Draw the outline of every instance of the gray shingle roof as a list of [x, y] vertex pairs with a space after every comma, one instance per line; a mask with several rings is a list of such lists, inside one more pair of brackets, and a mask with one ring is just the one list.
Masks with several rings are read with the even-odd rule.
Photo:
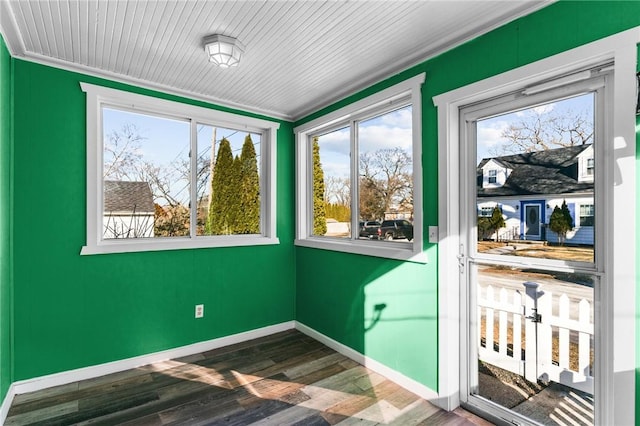
[[504, 185], [496, 188], [482, 188], [483, 167], [491, 158], [483, 159], [477, 167], [477, 191], [478, 197], [510, 196], [545, 194], [566, 194], [580, 192], [593, 192], [593, 182], [578, 182], [578, 155], [591, 145], [581, 145], [549, 150], [498, 157], [493, 158], [512, 170]]
[[149, 213], [154, 214], [155, 210], [152, 193], [149, 184], [145, 182], [115, 181], [104, 181], [104, 212], [120, 212], [124, 211], [140, 213]]

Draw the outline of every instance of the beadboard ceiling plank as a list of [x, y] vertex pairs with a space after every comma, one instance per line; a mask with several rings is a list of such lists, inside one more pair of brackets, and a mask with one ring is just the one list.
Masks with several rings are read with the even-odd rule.
[[[7, 0], [3, 8], [12, 14], [16, 33], [5, 38], [12, 53], [24, 58], [117, 79], [130, 83], [197, 97], [212, 102], [294, 120], [447, 49], [509, 21], [538, 9], [551, 2], [541, 0], [487, 1], [415, 1], [409, 0], [329, 1], [161, 0]], [[239, 67], [221, 70], [208, 61], [202, 45], [203, 36], [215, 33], [235, 37], [247, 47]]]

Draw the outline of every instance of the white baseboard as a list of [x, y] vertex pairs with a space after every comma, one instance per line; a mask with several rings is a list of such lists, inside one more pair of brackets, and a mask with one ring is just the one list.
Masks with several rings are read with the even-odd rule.
[[14, 384], [11, 384], [0, 406], [0, 425], [4, 424], [12, 402], [16, 394], [15, 391]]
[[370, 358], [343, 344], [338, 342], [327, 336], [295, 320], [295, 328], [301, 332], [331, 348], [343, 355], [357, 362], [392, 381], [400, 386], [433, 403], [439, 406], [442, 404], [439, 394], [428, 387], [381, 363]]
[[295, 321], [291, 321], [282, 323], [232, 335], [167, 350], [126, 359], [68, 371], [53, 374], [16, 382], [11, 385], [1, 407], [0, 414], [0, 424], [3, 424], [14, 396], [20, 394], [31, 392], [75, 382], [99, 377], [171, 359], [183, 357], [266, 336], [295, 328]]

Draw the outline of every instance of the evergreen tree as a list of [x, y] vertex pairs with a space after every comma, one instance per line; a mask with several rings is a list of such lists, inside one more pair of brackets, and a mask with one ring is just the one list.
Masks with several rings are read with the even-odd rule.
[[320, 157], [320, 150], [317, 137], [313, 139], [313, 155], [312, 159], [313, 163], [313, 235], [325, 235], [327, 231], [324, 192], [325, 192], [324, 177]]
[[[497, 232], [501, 228], [505, 227], [506, 223], [503, 217], [502, 210], [496, 205], [493, 210], [491, 216], [489, 217], [484, 216], [478, 217], [477, 224], [478, 239], [484, 239]], [[496, 233], [496, 242], [499, 236]]]
[[220, 144], [216, 161], [214, 168], [214, 174], [212, 179], [209, 212], [206, 229], [208, 235], [221, 235], [230, 233], [229, 212], [233, 207], [234, 189], [229, 183], [233, 180], [233, 156], [229, 141], [224, 137]]
[[336, 220], [339, 222], [348, 222], [351, 220], [350, 207], [342, 204], [332, 203], [325, 203], [326, 218], [331, 218]]
[[549, 228], [554, 232], [558, 234], [558, 238], [561, 245], [563, 245], [566, 239], [566, 235], [569, 231], [573, 229], [574, 225], [573, 219], [571, 215], [565, 200], [564, 199], [561, 207], [555, 206], [549, 221]]
[[236, 220], [235, 232], [241, 234], [256, 234], [260, 233], [260, 195], [259, 176], [255, 149], [250, 135], [247, 135], [244, 142], [238, 164], [239, 166], [237, 171], [239, 182], [239, 193], [237, 198], [239, 202]]
[[230, 176], [227, 184], [229, 195], [229, 204], [227, 214], [228, 234], [236, 234], [240, 233], [239, 230], [242, 226], [242, 212], [241, 207], [243, 194], [242, 193], [241, 183], [242, 179], [242, 166], [240, 156], [234, 156]]
[[491, 218], [491, 222], [493, 230], [493, 232], [496, 232], [496, 241], [498, 240], [498, 236], [497, 231], [501, 228], [505, 227], [506, 225], [505, 221], [503, 217], [502, 210], [496, 205], [493, 210]]

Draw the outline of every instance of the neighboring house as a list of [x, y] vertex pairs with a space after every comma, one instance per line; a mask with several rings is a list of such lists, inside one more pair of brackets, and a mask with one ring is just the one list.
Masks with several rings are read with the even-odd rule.
[[147, 182], [114, 181], [104, 181], [103, 238], [127, 238], [154, 237], [154, 223], [155, 209], [152, 192]]
[[408, 221], [413, 221], [413, 212], [405, 209], [406, 210], [394, 210], [387, 212], [384, 213], [384, 220], [405, 219], [410, 220]]
[[497, 237], [501, 239], [519, 239], [558, 242], [558, 236], [548, 228], [549, 219], [555, 206], [560, 206], [565, 200], [574, 220], [574, 228], [566, 235], [566, 244], [594, 245], [594, 154], [592, 145], [576, 146], [484, 159], [477, 166], [477, 200], [478, 216], [491, 216], [493, 210], [496, 205], [501, 208], [506, 222], [506, 227], [499, 229]]

